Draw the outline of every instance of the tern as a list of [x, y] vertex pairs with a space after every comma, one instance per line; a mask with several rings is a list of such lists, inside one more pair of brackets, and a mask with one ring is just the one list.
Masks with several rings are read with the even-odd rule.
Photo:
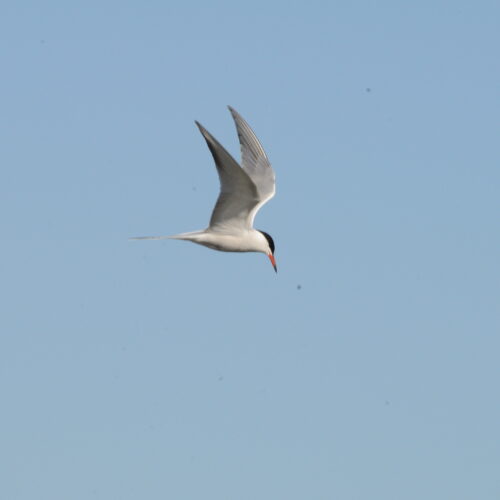
[[190, 241], [216, 250], [228, 252], [261, 252], [268, 256], [276, 273], [277, 269], [274, 255], [275, 247], [272, 237], [267, 233], [253, 228], [254, 218], [261, 207], [275, 195], [275, 175], [265, 151], [249, 125], [236, 110], [228, 106], [235, 123], [241, 148], [241, 166], [223, 147], [197, 120], [195, 122], [206, 142], [215, 162], [220, 182], [220, 192], [212, 213], [207, 229], [168, 236], [151, 236], [131, 238], [135, 240], [142, 239], [173, 239]]

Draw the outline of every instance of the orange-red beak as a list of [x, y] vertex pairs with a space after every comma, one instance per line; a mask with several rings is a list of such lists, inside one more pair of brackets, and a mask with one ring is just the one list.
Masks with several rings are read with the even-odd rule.
[[277, 274], [277, 268], [275, 259], [272, 253], [271, 252], [268, 256], [275, 271]]

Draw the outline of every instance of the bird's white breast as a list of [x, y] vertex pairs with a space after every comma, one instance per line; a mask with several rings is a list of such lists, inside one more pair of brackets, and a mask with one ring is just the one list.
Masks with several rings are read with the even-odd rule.
[[250, 230], [232, 234], [207, 230], [207, 231], [198, 234], [192, 241], [216, 250], [232, 252], [266, 252], [265, 238], [257, 231], [252, 229]]

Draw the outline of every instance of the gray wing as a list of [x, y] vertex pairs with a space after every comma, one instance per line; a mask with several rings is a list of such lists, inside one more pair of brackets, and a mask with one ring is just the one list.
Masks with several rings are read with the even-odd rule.
[[195, 122], [206, 141], [214, 159], [220, 180], [220, 193], [212, 213], [209, 226], [214, 231], [231, 231], [235, 229], [249, 228], [248, 223], [250, 219], [250, 215], [261, 201], [256, 185], [248, 175], [225, 149], [198, 121]]
[[238, 135], [241, 148], [242, 164], [242, 168], [248, 175], [256, 186], [259, 197], [259, 201], [250, 215], [249, 225], [252, 226], [255, 215], [261, 206], [274, 196], [275, 192], [275, 175], [267, 156], [262, 146], [254, 133], [248, 124], [235, 109], [228, 106], [236, 125]]

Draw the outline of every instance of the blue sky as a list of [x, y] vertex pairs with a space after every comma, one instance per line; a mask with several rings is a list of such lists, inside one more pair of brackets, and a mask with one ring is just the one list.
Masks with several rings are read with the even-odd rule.
[[[498, 61], [500, 7], [497, 2], [181, 2], [25, 2], [3, 6], [0, 21], [1, 160], [0, 207], [2, 216], [0, 348], [0, 470], [0, 498], [8, 500], [107, 499], [319, 499], [492, 500], [500, 497], [499, 298], [499, 141], [500, 69]], [[256, 226], [270, 233], [276, 242], [277, 276], [263, 254], [226, 254], [178, 241], [128, 242], [130, 236], [174, 233], [205, 228], [218, 192], [218, 180], [209, 151], [194, 124], [196, 118], [239, 159], [239, 146], [227, 104], [234, 106], [255, 129], [277, 173], [277, 195], [256, 218]]]

